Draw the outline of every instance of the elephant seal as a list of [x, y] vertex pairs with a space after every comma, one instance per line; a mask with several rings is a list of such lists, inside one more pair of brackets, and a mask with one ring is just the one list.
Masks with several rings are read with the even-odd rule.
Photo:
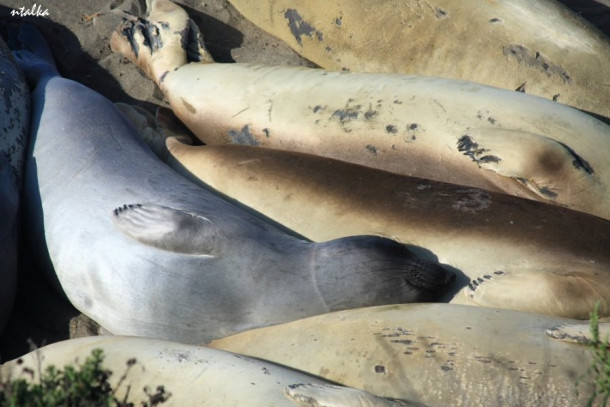
[[583, 406], [593, 390], [593, 382], [586, 374], [593, 361], [593, 354], [587, 347], [553, 339], [544, 331], [558, 325], [575, 322], [574, 320], [513, 311], [451, 304], [406, 304], [356, 309], [327, 314], [285, 324], [250, 331], [212, 342], [210, 346], [265, 359], [386, 397], [406, 398], [429, 405], [444, 406]]
[[53, 64], [44, 39], [34, 27], [24, 25], [19, 38], [26, 48], [15, 52], [21, 67], [34, 85], [31, 142], [26, 161], [24, 216], [28, 233], [26, 243], [34, 258], [44, 261], [39, 267], [52, 278], [56, 278], [70, 301], [76, 308], [114, 334], [145, 336], [187, 342], [199, 342], [246, 329], [286, 321], [333, 310], [375, 304], [435, 299], [453, 282], [454, 276], [435, 263], [422, 260], [396, 241], [374, 236], [357, 236], [315, 244], [289, 235], [234, 206], [218, 196], [187, 181], [157, 158], [138, 136], [135, 129], [112, 103], [87, 87], [61, 77]]
[[332, 0], [285, 0], [261, 2], [254, 0], [230, 0], [231, 4], [254, 24], [285, 42], [299, 54], [325, 69], [373, 72], [395, 72], [466, 80], [511, 90], [520, 90], [610, 118], [610, 93], [608, 89], [610, 74], [610, 40], [587, 21], [554, 0], [531, 1], [521, 0], [462, 2], [438, 0], [432, 4], [415, 0], [378, 0], [374, 1]]
[[[122, 401], [128, 394], [131, 405], [140, 405], [150, 401], [143, 390], [146, 386], [151, 390], [162, 385], [169, 396], [167, 405], [186, 406], [190, 405], [257, 406], [327, 406], [331, 407], [386, 406], [416, 406], [420, 404], [381, 398], [360, 390], [333, 385], [321, 379], [267, 362], [220, 350], [145, 338], [112, 336], [107, 338], [98, 336], [67, 340], [49, 345], [2, 365], [0, 371], [2, 378], [22, 378], [32, 380], [39, 380], [23, 373], [27, 368], [36, 375], [52, 364], [59, 369], [77, 363], [82, 364], [95, 348], [102, 350], [104, 358], [102, 368], [112, 371], [109, 381], [115, 392], [113, 396]], [[310, 398], [310, 404], [301, 402], [304, 397]]]
[[449, 265], [467, 277], [462, 279], [458, 276], [458, 284], [443, 300], [453, 302], [519, 310], [573, 318], [586, 319], [597, 301], [601, 301], [600, 316], [610, 316], [610, 221], [557, 206], [492, 192], [395, 174], [354, 164], [307, 154], [240, 145], [190, 146], [171, 136], [166, 140], [169, 165], [193, 181], [213, 189], [314, 241], [323, 241], [352, 235], [373, 234], [393, 237], [399, 241], [428, 250], [442, 263]]
[[23, 75], [16, 65], [10, 50], [0, 37], [0, 105], [0, 336], [9, 318], [12, 309], [17, 287], [17, 259], [18, 255], [20, 194], [23, 175], [23, 165], [29, 129], [29, 112], [30, 104], [29, 91]]
[[111, 42], [112, 48], [132, 60], [159, 85], [175, 113], [204, 144], [237, 143], [310, 153], [348, 161], [393, 172], [490, 190], [557, 204], [610, 219], [610, 164], [606, 152], [610, 150], [610, 126], [575, 109], [538, 97], [457, 80], [395, 74], [343, 73], [296, 67], [280, 67], [209, 63], [211, 59], [202, 47], [200, 34], [183, 9], [167, 0], [153, 0], [147, 20], [128, 21], [120, 33], [114, 32]]

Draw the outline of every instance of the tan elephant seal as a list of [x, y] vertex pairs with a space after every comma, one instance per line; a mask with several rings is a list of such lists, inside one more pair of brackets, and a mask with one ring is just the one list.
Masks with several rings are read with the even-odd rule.
[[[23, 373], [27, 368], [35, 375], [52, 365], [61, 370], [67, 365], [82, 364], [95, 348], [103, 351], [102, 368], [110, 370], [112, 374], [109, 381], [115, 390], [114, 397], [122, 401], [127, 394], [128, 400], [135, 405], [150, 401], [143, 390], [146, 386], [151, 392], [158, 386], [163, 386], [168, 397], [162, 406], [246, 406], [296, 406], [361, 407], [374, 406], [386, 407], [417, 406], [421, 404], [382, 398], [360, 390], [337, 386], [318, 378], [264, 361], [220, 350], [146, 338], [113, 336], [109, 337], [98, 336], [68, 340], [43, 347], [20, 358], [3, 364], [0, 368], [2, 378], [24, 378], [32, 380], [31, 376]], [[127, 369], [128, 360], [131, 366], [123, 381], [121, 377]]]
[[[201, 46], [200, 36], [183, 9], [166, 0], [153, 0], [148, 19], [127, 23], [121, 34], [115, 33], [112, 39], [112, 49], [131, 58], [158, 84], [178, 117], [206, 144], [233, 143], [254, 145], [310, 153], [353, 162], [398, 173], [481, 188], [558, 204], [610, 219], [610, 164], [606, 152], [610, 150], [610, 127], [578, 110], [537, 97], [456, 80], [393, 74], [342, 73], [303, 68], [201, 63], [210, 59]], [[191, 39], [187, 47], [180, 39]]]
[[382, 396], [412, 399], [433, 406], [576, 406], [584, 405], [593, 390], [593, 378], [586, 374], [593, 361], [593, 354], [587, 347], [551, 338], [545, 331], [556, 326], [579, 321], [513, 311], [451, 304], [410, 304], [357, 309], [328, 314], [289, 323], [246, 332], [212, 342], [211, 346], [269, 360]]
[[438, 0], [432, 3], [415, 0], [297, 0], [261, 1], [253, 0], [229, 0], [243, 15], [259, 27], [284, 41], [300, 54], [325, 69], [376, 72], [396, 72], [467, 80], [505, 89], [518, 90], [550, 99], [610, 118], [610, 40], [580, 16], [553, 0], [458, 1]]
[[171, 136], [167, 141], [169, 165], [193, 181], [213, 189], [314, 241], [321, 241], [359, 234], [390, 236], [404, 243], [427, 249], [439, 261], [458, 270], [458, 284], [445, 299], [454, 302], [520, 310], [574, 318], [587, 318], [596, 301], [601, 301], [601, 316], [610, 314], [610, 221], [564, 208], [501, 194], [390, 173], [354, 164], [307, 154], [240, 145], [190, 146]]

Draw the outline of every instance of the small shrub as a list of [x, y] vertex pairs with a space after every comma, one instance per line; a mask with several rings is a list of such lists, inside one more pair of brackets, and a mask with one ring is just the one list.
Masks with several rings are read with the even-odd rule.
[[[587, 402], [587, 406], [592, 407], [598, 398], [603, 399], [601, 405], [606, 406], [610, 397], [610, 353], [608, 349], [609, 343], [607, 338], [600, 340], [599, 335], [599, 302], [597, 302], [594, 309], [590, 315], [590, 327], [591, 339], [587, 345], [593, 354], [593, 364], [588, 368], [587, 376], [593, 376], [593, 382], [594, 390]], [[576, 384], [577, 394], [580, 380]]]
[[[0, 380], [0, 407], [19, 407], [23, 406], [40, 407], [66, 406], [71, 407], [108, 407], [112, 406], [125, 407], [134, 407], [133, 403], [128, 402], [129, 385], [124, 400], [118, 400], [115, 396], [116, 389], [112, 389], [108, 380], [113, 373], [102, 366], [104, 357], [102, 349], [94, 349], [81, 366], [65, 366], [63, 370], [59, 369], [52, 365], [47, 367], [43, 372], [39, 372], [39, 381], [35, 382], [35, 372], [28, 368], [23, 368], [23, 375], [31, 376], [29, 380], [22, 378]], [[166, 392], [163, 386], [159, 386], [153, 394], [146, 386], [143, 390], [148, 398], [148, 402], [142, 402], [143, 407], [153, 407], [166, 401], [172, 395]], [[136, 363], [135, 359], [129, 359], [126, 370], [118, 382], [117, 389], [122, 385], [131, 367]]]

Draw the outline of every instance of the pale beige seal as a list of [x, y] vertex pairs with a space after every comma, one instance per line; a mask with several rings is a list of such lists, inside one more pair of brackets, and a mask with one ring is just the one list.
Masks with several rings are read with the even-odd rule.
[[376, 72], [396, 72], [461, 79], [512, 90], [522, 90], [610, 118], [610, 40], [580, 16], [553, 0], [456, 1], [442, 0], [427, 2], [416, 0], [281, 0], [277, 1], [229, 0], [243, 15], [261, 28], [288, 43], [295, 51], [325, 69]]
[[[321, 379], [264, 361], [214, 349], [146, 338], [132, 337], [102, 337], [98, 336], [69, 340], [49, 345], [2, 365], [0, 371], [2, 378], [23, 378], [32, 380], [31, 374], [23, 374], [24, 369], [31, 369], [37, 381], [39, 372], [52, 365], [61, 370], [67, 365], [82, 364], [95, 348], [102, 350], [104, 357], [102, 368], [113, 371], [109, 381], [115, 390], [115, 397], [120, 401], [128, 394], [128, 400], [135, 405], [150, 401], [143, 390], [145, 386], [153, 394], [158, 386], [163, 386], [169, 397], [161, 406], [296, 406], [360, 407], [373, 406], [387, 407], [416, 406], [420, 404], [405, 401], [385, 399], [360, 390], [333, 385]], [[122, 383], [118, 384], [131, 359], [132, 365]]]
[[206, 144], [230, 143], [247, 144], [311, 153], [354, 162], [398, 173], [487, 189], [563, 205], [610, 219], [610, 162], [606, 153], [610, 148], [610, 127], [578, 110], [537, 97], [456, 80], [393, 74], [370, 74], [342, 73], [303, 68], [204, 63], [211, 60], [201, 46], [201, 37], [184, 10], [166, 0], [153, 0], [148, 19], [128, 22], [121, 35], [115, 32], [112, 41], [113, 49], [131, 58], [159, 85], [178, 117]]
[[[586, 374], [594, 359], [588, 347], [552, 338], [546, 333], [547, 329], [579, 321], [506, 310], [448, 304], [410, 304], [367, 308], [343, 311], [243, 333], [212, 342], [211, 346], [266, 359], [382, 396], [412, 399], [433, 406], [577, 406], [584, 405], [593, 390], [592, 377]], [[579, 396], [575, 394], [577, 381]]]

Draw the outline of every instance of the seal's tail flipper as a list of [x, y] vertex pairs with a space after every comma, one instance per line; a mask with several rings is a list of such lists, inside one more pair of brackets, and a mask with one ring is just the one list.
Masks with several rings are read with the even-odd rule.
[[13, 51], [13, 54], [19, 66], [24, 72], [31, 83], [37, 83], [42, 76], [59, 76], [52, 52], [46, 40], [40, 31], [33, 25], [24, 23], [18, 28], [14, 28], [9, 31], [9, 38], [8, 42]]
[[110, 44], [113, 51], [126, 57], [139, 66], [143, 72], [160, 86], [166, 74], [190, 62], [214, 62], [204, 46], [202, 36], [198, 28], [182, 8], [168, 0], [153, 0], [147, 2], [149, 9], [147, 19], [138, 18], [126, 20], [120, 30], [112, 34]]
[[295, 384], [287, 386], [284, 390], [285, 396], [299, 406], [316, 407], [362, 407], [366, 406], [387, 407], [412, 407], [421, 406], [420, 404], [399, 400], [383, 398], [364, 391], [353, 388], [332, 385], [308, 384]]

